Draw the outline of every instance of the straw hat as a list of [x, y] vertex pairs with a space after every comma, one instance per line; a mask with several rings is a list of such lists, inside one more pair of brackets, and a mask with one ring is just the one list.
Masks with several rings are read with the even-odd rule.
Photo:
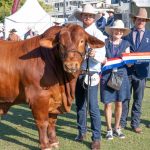
[[119, 29], [123, 30], [123, 36], [125, 36], [129, 34], [131, 30], [129, 28], [125, 28], [124, 25], [123, 21], [121, 20], [116, 20], [113, 25], [114, 26], [109, 27], [105, 27], [105, 31], [110, 35], [112, 35], [112, 31], [115, 29]]
[[148, 18], [147, 11], [145, 8], [139, 8], [138, 13], [137, 11], [137, 15], [130, 14], [130, 17], [133, 19], [139, 18], [144, 19], [146, 19], [146, 21], [150, 21], [150, 18]]
[[109, 13], [113, 13], [114, 15], [114, 12], [115, 14], [114, 9], [110, 9], [105, 12]]
[[74, 12], [74, 16], [80, 21], [82, 21], [81, 13], [82, 14], [91, 14], [95, 15], [95, 19], [99, 18], [98, 17], [98, 14], [96, 12], [94, 8], [91, 4], [86, 4], [86, 6], [85, 4], [82, 10], [83, 11], [79, 11], [79, 10]]
[[56, 25], [60, 25], [61, 23], [57, 21], [52, 22]]

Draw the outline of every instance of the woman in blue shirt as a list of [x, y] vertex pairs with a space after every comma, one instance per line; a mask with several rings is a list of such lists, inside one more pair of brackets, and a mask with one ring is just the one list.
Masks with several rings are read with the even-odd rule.
[[[102, 76], [100, 84], [101, 84], [101, 92], [100, 90], [101, 96], [101, 100], [104, 104], [105, 118], [106, 118], [107, 130], [106, 138], [109, 140], [113, 139], [113, 135], [116, 136], [118, 136], [120, 138], [125, 138], [124, 134], [121, 132], [120, 123], [120, 119], [122, 111], [122, 101], [126, 99], [126, 98], [130, 96], [129, 80], [128, 79], [126, 67], [128, 67], [125, 65], [120, 67], [119, 67], [104, 71], [103, 73], [102, 71]], [[106, 51], [106, 63], [108, 58], [115, 58], [120, 57], [123, 52], [130, 52], [129, 45], [128, 41], [123, 40], [122, 37], [123, 36], [127, 35], [130, 31], [130, 29], [124, 28], [124, 23], [120, 20], [116, 20], [113, 25], [112, 27], [106, 27], [105, 30], [109, 36], [105, 43]], [[115, 90], [109, 87], [107, 84], [112, 72], [114, 72], [116, 73], [123, 78], [122, 84], [119, 90]], [[114, 130], [112, 130], [111, 122], [112, 116], [112, 102], [115, 102], [115, 123]]]

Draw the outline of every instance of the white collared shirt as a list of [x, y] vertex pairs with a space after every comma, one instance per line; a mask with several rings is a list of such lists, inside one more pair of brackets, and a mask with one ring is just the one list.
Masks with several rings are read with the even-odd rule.
[[[100, 72], [101, 72], [101, 64], [104, 60], [105, 59], [106, 51], [105, 46], [101, 48], [95, 48], [94, 50], [96, 51], [94, 59], [93, 57], [90, 57], [89, 59], [89, 71]], [[97, 28], [95, 23], [92, 24], [86, 28], [85, 29], [86, 32], [95, 37], [104, 42], [105, 41], [105, 37], [99, 29]], [[82, 65], [82, 70], [86, 70], [87, 68], [87, 60], [85, 59]]]

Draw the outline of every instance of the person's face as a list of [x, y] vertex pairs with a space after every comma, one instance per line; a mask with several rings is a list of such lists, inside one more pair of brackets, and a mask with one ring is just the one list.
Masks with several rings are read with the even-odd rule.
[[95, 20], [95, 15], [93, 14], [87, 14], [83, 13], [82, 15], [81, 13], [81, 17], [84, 25], [86, 26], [90, 26]]
[[136, 18], [134, 24], [135, 22], [135, 27], [138, 29], [144, 29], [146, 24], [146, 19], [138, 18]]
[[113, 39], [121, 39], [123, 35], [123, 32], [125, 32], [121, 29], [113, 29], [112, 34]]
[[102, 17], [102, 13], [100, 12], [98, 13], [99, 17]]
[[109, 17], [113, 16], [113, 13], [112, 12], [108, 12]]

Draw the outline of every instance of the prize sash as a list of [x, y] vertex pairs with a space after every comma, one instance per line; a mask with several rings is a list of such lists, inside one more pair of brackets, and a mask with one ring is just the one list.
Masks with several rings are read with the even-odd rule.
[[107, 70], [120, 67], [127, 64], [133, 64], [137, 63], [150, 62], [150, 52], [136, 52], [134, 53], [122, 53], [122, 56], [119, 58], [113, 58], [107, 59], [107, 61], [103, 67], [102, 68], [102, 72]]

